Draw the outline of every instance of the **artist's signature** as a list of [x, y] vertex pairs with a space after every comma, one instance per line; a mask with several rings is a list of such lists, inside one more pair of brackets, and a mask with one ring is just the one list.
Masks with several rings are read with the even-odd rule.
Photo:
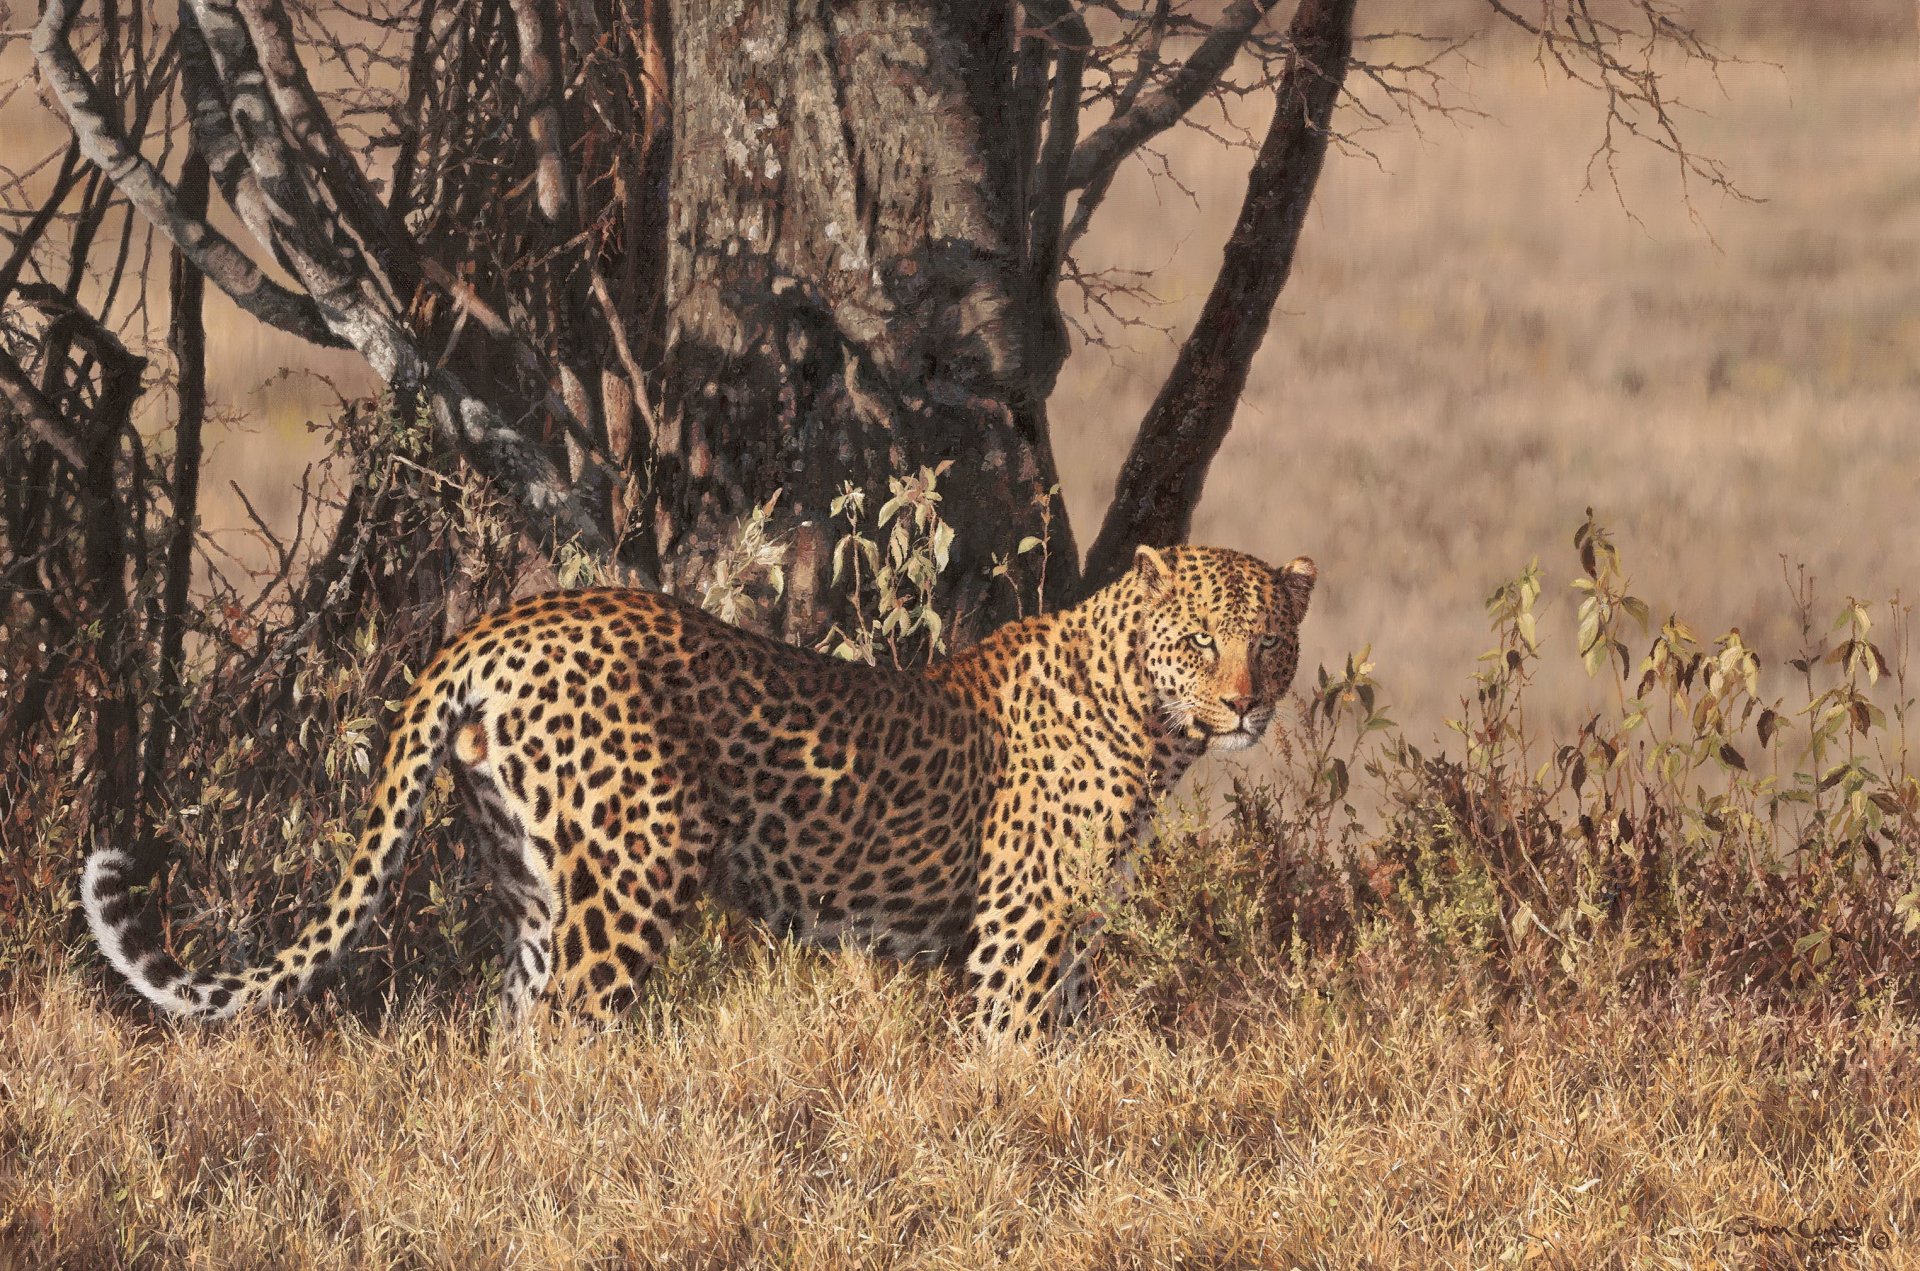
[[1805, 1246], [1812, 1251], [1834, 1251], [1859, 1248], [1881, 1251], [1891, 1248], [1892, 1235], [1886, 1228], [1858, 1222], [1826, 1222], [1803, 1218], [1790, 1222], [1770, 1223], [1753, 1216], [1737, 1218], [1718, 1228], [1718, 1234], [1728, 1237], [1755, 1239], [1774, 1238]]

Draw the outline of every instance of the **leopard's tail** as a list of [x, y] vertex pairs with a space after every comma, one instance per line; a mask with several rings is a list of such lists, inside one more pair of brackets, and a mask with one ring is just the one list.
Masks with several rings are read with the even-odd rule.
[[294, 941], [264, 963], [233, 973], [186, 969], [167, 952], [133, 888], [142, 880], [131, 855], [113, 848], [98, 848], [86, 858], [80, 898], [89, 924], [105, 957], [141, 994], [170, 1014], [209, 1020], [225, 1019], [267, 1001], [278, 1001], [304, 991], [318, 971], [352, 947], [375, 918], [403, 862], [431, 780], [448, 753], [453, 732], [467, 713], [468, 687], [443, 673], [444, 656], [421, 675], [403, 703], [382, 763], [376, 792], [356, 851], [323, 916], [310, 920]]

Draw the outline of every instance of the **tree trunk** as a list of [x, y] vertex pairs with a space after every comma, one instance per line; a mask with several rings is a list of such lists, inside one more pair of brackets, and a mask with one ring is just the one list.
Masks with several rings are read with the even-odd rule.
[[[786, 590], [766, 624], [786, 639], [811, 640], [842, 612], [828, 576], [838, 530], [829, 508], [846, 481], [884, 502], [889, 477], [952, 460], [940, 508], [955, 531], [942, 606], [963, 639], [1013, 614], [1015, 589], [989, 575], [993, 556], [1044, 530], [1042, 493], [1056, 485], [1040, 386], [1055, 370], [1026, 356], [1034, 322], [1024, 301], [1019, 157], [1002, 120], [1013, 60], [979, 53], [1012, 48], [1009, 7], [961, 0], [801, 0], [793, 5], [732, 5], [716, 0], [678, 0], [673, 11], [675, 82], [663, 408], [653, 440], [656, 531], [664, 586], [694, 596], [753, 508], [779, 493], [773, 527], [791, 538]], [[1074, 585], [1078, 560], [1056, 512], [1047, 586], [1057, 600]]]

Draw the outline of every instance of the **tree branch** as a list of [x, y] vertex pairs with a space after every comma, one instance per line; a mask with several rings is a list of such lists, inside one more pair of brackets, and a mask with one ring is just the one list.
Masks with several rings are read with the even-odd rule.
[[[1114, 102], [1114, 117], [1124, 116], [1131, 110], [1160, 67], [1161, 56], [1170, 14], [1169, 0], [1159, 0], [1149, 22], [1145, 40], [1139, 52], [1134, 72]], [[1118, 167], [1117, 163], [1096, 174], [1083, 188], [1076, 202], [1072, 220], [1063, 233], [1062, 253], [1070, 252], [1089, 227], [1093, 214], [1104, 200]]]
[[1541, 19], [1534, 22], [1502, 0], [1485, 0], [1497, 14], [1538, 40], [1537, 59], [1543, 66], [1549, 59], [1570, 79], [1604, 96], [1606, 107], [1602, 136], [1588, 160], [1587, 187], [1593, 187], [1594, 168], [1602, 169], [1621, 204], [1625, 207], [1617, 163], [1623, 138], [1664, 151], [1677, 165], [1687, 207], [1693, 211], [1692, 186], [1696, 180], [1744, 202], [1757, 201], [1738, 186], [1722, 162], [1689, 149], [1675, 116], [1686, 107], [1669, 92], [1656, 60], [1664, 48], [1714, 70], [1740, 60], [1717, 51], [1657, 0], [1630, 0], [1618, 7], [1642, 20], [1644, 29], [1633, 29], [1595, 13], [1592, 0], [1539, 0]]
[[240, 0], [237, 9], [258, 52], [260, 69], [289, 133], [299, 142], [309, 168], [323, 182], [341, 218], [387, 277], [389, 302], [401, 307], [409, 300], [419, 277], [418, 248], [400, 221], [389, 213], [340, 137], [311, 84], [298, 53], [287, 12], [280, 0]]
[[421, 381], [418, 366], [409, 366], [408, 342], [394, 326], [392, 296], [380, 297], [374, 286], [375, 273], [363, 252], [342, 229], [339, 220], [322, 211], [309, 180], [311, 169], [287, 143], [288, 126], [274, 97], [274, 78], [263, 65], [252, 35], [233, 0], [187, 0], [210, 53], [233, 132], [270, 215], [270, 243], [316, 303], [329, 327], [364, 355], [382, 380], [401, 388]]
[[1082, 17], [1064, 0], [1029, 0], [1026, 12], [1043, 23], [1054, 52], [1054, 71], [1044, 140], [1038, 153], [1033, 184], [1029, 259], [1032, 276], [1050, 289], [1056, 281], [1060, 262], [1062, 230], [1070, 164], [1078, 134], [1082, 77], [1092, 40]]
[[[550, 545], [574, 541], [584, 551], [607, 558], [612, 546], [586, 490], [578, 487], [524, 428], [535, 412], [552, 411], [564, 426], [573, 422], [564, 407], [543, 398], [509, 421], [498, 405], [469, 390], [458, 376], [424, 356], [397, 316], [401, 298], [379, 278], [397, 264], [403, 275], [413, 267], [383, 217], [363, 207], [353, 235], [319, 205], [310, 184], [316, 164], [287, 144], [287, 130], [277, 93], [305, 121], [304, 134], [328, 155], [339, 145], [331, 130], [307, 114], [314, 103], [296, 59], [290, 67], [263, 68], [252, 33], [234, 0], [188, 0], [183, 47], [196, 143], [201, 145], [223, 190], [261, 243], [273, 251], [309, 294], [297, 297], [262, 275], [254, 263], [202, 219], [182, 212], [178, 194], [117, 130], [68, 39], [78, 0], [50, 0], [34, 33], [34, 52], [63, 107], [83, 152], [199, 269], [244, 307], [275, 325], [326, 344], [355, 347], [378, 377], [405, 398], [424, 393], [439, 431], [465, 452], [481, 473], [500, 482], [527, 515], [530, 529]], [[275, 23], [285, 19], [270, 0], [247, 0], [249, 10], [269, 33], [270, 47], [292, 57], [291, 44], [273, 44]], [[363, 202], [346, 176], [332, 179], [346, 203]]]
[[[173, 520], [168, 540], [159, 638], [158, 681], [154, 689], [136, 814], [151, 817], [166, 769], [184, 693], [184, 640], [194, 545], [198, 537], [198, 504], [203, 427], [207, 408], [206, 335], [203, 307], [205, 277], [176, 249], [172, 263], [169, 343], [175, 360], [177, 412], [172, 490]], [[209, 169], [203, 154], [188, 152], [178, 186], [187, 212], [199, 218], [207, 214]]]
[[1276, 0], [1234, 0], [1195, 51], [1161, 88], [1142, 94], [1126, 109], [1075, 146], [1067, 174], [1068, 189], [1084, 189], [1104, 179], [1140, 145], [1177, 123], [1225, 74], [1256, 25], [1273, 6]]
[[77, 473], [85, 473], [88, 462], [83, 440], [73, 434], [57, 408], [40, 390], [27, 373], [11, 355], [0, 348], [0, 400], [26, 427], [35, 438], [51, 448]]
[[1057, 298], [1062, 253], [1068, 168], [1079, 131], [1081, 90], [1092, 39], [1083, 18], [1066, 0], [1029, 0], [1025, 10], [1045, 34], [1029, 43], [1053, 50], [1054, 71], [1048, 104], [1045, 133], [1034, 162], [1028, 211], [1025, 290], [1027, 310], [1025, 363], [1038, 397], [1045, 398], [1070, 350]]
[[518, 49], [517, 85], [528, 116], [527, 133], [536, 158], [536, 198], [540, 213], [550, 222], [559, 222], [572, 206], [572, 190], [562, 152], [560, 115], [556, 98], [550, 0], [510, 0]]
[[1159, 546], [1185, 541], [1208, 467], [1231, 426], [1252, 358], [1263, 340], [1274, 306], [1289, 275], [1299, 235], [1328, 146], [1331, 119], [1351, 53], [1354, 0], [1303, 0], [1290, 28], [1291, 55], [1277, 92], [1275, 114], [1249, 177], [1248, 190], [1210, 295], [1173, 368], [1141, 426], [1119, 478], [1113, 503], [1089, 554], [1083, 587], [1090, 590], [1121, 575], [1138, 544]]
[[216, 285], [246, 311], [277, 328], [324, 346], [342, 345], [310, 298], [299, 296], [271, 281], [245, 253], [206, 221], [183, 214], [177, 193], [117, 128], [109, 106], [83, 68], [68, 38], [79, 0], [48, 0], [32, 35], [32, 49], [42, 73], [67, 116], [80, 150], [147, 220], [159, 228]]

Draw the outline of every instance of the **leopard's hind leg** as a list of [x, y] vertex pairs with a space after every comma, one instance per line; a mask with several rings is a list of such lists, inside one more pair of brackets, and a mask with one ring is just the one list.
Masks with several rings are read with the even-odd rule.
[[495, 900], [505, 939], [500, 1009], [502, 1023], [510, 1027], [525, 1021], [553, 974], [553, 933], [558, 905], [546, 863], [521, 817], [512, 809], [488, 759], [484, 734], [478, 725], [469, 725], [455, 737], [453, 773], [470, 831], [480, 851], [483, 867], [490, 870]]
[[557, 793], [555, 877], [562, 909], [554, 941], [558, 995], [588, 1017], [608, 1019], [624, 1012], [710, 878], [718, 834], [705, 784], [705, 746], [687, 722], [673, 719], [629, 720], [596, 739], [598, 754], [610, 767], [587, 766]]

